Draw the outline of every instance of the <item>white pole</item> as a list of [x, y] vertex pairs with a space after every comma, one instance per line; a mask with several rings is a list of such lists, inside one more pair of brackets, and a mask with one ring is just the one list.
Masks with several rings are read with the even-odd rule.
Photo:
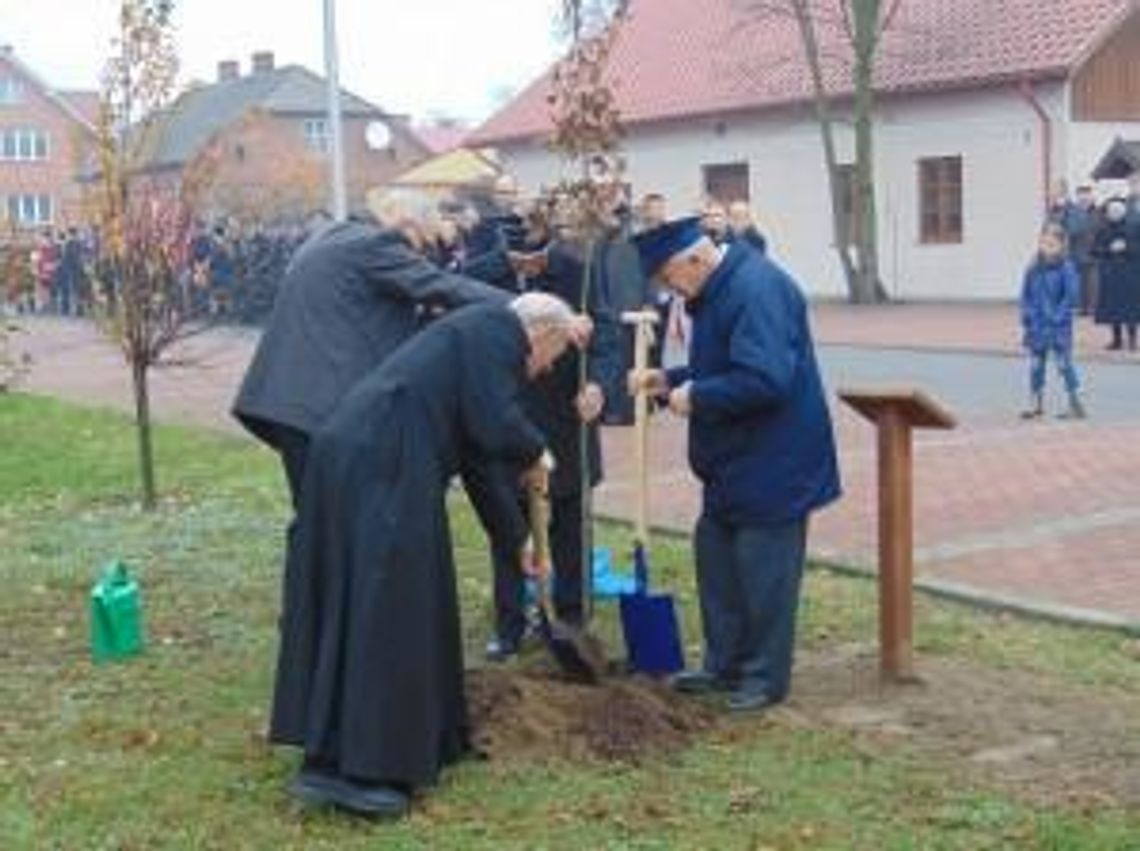
[[328, 119], [331, 147], [330, 154], [330, 196], [332, 204], [331, 213], [337, 221], [344, 221], [347, 217], [347, 202], [342, 119], [339, 78], [339, 65], [335, 13], [335, 0], [324, 0], [324, 25], [326, 74], [328, 89]]

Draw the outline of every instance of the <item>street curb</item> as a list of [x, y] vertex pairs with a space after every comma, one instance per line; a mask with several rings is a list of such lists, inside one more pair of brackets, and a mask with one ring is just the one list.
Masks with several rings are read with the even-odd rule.
[[[1140, 636], [1140, 621], [1098, 610], [1029, 600], [1008, 595], [980, 590], [972, 586], [945, 580], [919, 578], [913, 583], [916, 589], [930, 596], [963, 604], [987, 611], [1007, 613], [1030, 619], [1075, 627], [1118, 632], [1131, 636]], [[839, 574], [875, 580], [878, 572], [867, 568], [823, 562], [813, 562], [812, 567]]]
[[[1140, 637], [1140, 620], [1097, 610], [1036, 601], [981, 590], [971, 586], [946, 580], [919, 578], [914, 581], [915, 589], [930, 596], [970, 606], [984, 611], [1008, 613], [1028, 619], [1081, 628], [1118, 632], [1131, 636]], [[877, 579], [877, 571], [870, 568], [811, 558], [809, 553], [808, 568], [868, 580]], [[689, 540], [691, 536], [684, 531], [669, 527], [652, 526], [650, 532], [675, 542]], [[604, 524], [629, 527], [629, 522], [607, 515], [598, 514], [597, 519]]]
[[[978, 347], [952, 347], [932, 345], [879, 343], [875, 342], [846, 342], [821, 339], [816, 341], [819, 348], [839, 348], [866, 351], [877, 351], [932, 355], [957, 355], [975, 357], [992, 357], [1013, 360], [1021, 360], [1026, 358], [1025, 352], [1018, 350]], [[1085, 363], [1094, 363], [1100, 365], [1107, 365], [1140, 367], [1140, 360], [1123, 358], [1104, 353], [1075, 354], [1075, 360], [1078, 364]]]

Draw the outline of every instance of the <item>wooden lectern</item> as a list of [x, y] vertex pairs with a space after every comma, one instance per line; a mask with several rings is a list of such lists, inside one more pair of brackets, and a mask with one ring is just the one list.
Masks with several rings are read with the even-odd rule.
[[898, 681], [913, 680], [913, 485], [912, 430], [917, 428], [936, 429], [954, 429], [956, 418], [932, 398], [917, 389], [897, 388], [861, 388], [840, 390], [839, 397], [877, 427], [878, 445], [880, 635], [881, 673], [886, 678]]

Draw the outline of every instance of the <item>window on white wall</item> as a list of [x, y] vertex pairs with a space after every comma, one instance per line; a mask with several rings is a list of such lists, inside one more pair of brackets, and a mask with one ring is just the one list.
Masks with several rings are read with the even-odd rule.
[[963, 161], [960, 155], [920, 159], [918, 165], [920, 220], [920, 241], [925, 244], [961, 244], [964, 236], [963, 199]]
[[748, 162], [711, 164], [703, 166], [704, 185], [706, 197], [727, 204], [738, 201], [750, 202], [750, 172]]

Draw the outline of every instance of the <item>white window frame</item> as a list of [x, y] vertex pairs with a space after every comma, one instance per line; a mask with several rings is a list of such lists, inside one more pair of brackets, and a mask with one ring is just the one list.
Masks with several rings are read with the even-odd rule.
[[24, 227], [33, 227], [48, 226], [53, 225], [55, 208], [54, 199], [50, 194], [40, 193], [12, 194], [4, 199], [3, 212], [6, 219], [11, 223]]
[[331, 141], [327, 118], [313, 118], [303, 120], [303, 129], [306, 145], [312, 150], [321, 154], [328, 154], [331, 148]]
[[0, 161], [19, 162], [43, 162], [50, 159], [51, 153], [50, 137], [48, 132], [26, 127], [0, 128]]

